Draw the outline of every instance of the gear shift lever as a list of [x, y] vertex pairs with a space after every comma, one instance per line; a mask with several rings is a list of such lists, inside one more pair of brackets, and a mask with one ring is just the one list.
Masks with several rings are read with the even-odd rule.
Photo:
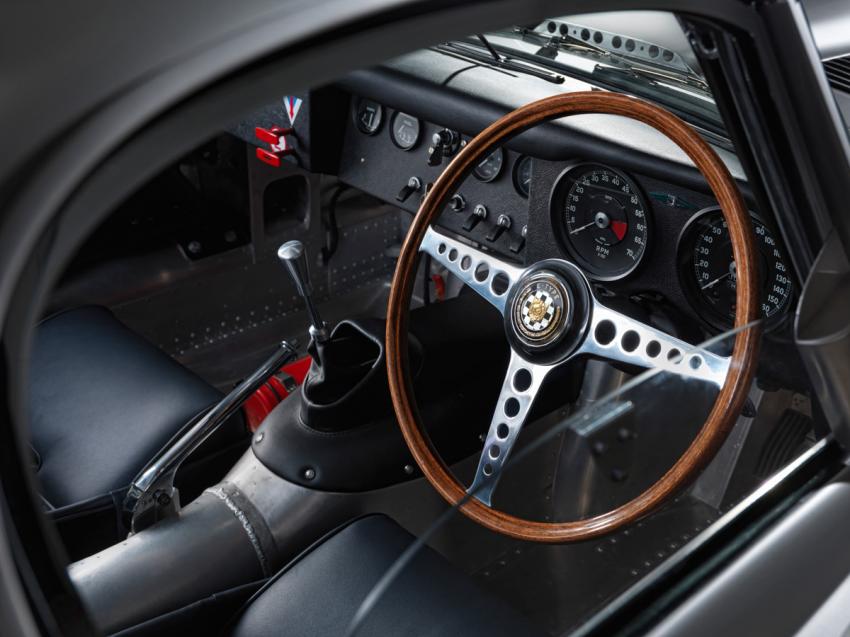
[[278, 257], [292, 278], [299, 294], [303, 299], [311, 321], [309, 332], [313, 340], [318, 344], [326, 343], [329, 338], [327, 326], [321, 318], [313, 301], [306, 251], [301, 241], [293, 240], [281, 245], [278, 251]]

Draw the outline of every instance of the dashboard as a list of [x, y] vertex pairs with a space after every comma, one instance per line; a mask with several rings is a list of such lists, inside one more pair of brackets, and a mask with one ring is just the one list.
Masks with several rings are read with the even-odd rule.
[[[622, 165], [565, 147], [558, 158], [536, 156], [525, 148], [513, 149], [510, 144], [480, 161], [447, 205], [437, 225], [448, 232], [511, 261], [527, 265], [548, 258], [564, 258], [580, 266], [601, 296], [616, 296], [666, 306], [672, 315], [686, 316], [710, 334], [731, 328], [735, 309], [736, 271], [726, 224], [710, 192], [641, 173], [624, 149]], [[339, 172], [340, 180], [415, 214], [424, 194], [448, 162], [471, 138], [445, 123], [430, 122], [415, 112], [395, 109], [372, 99], [351, 95]], [[772, 222], [751, 211], [758, 253], [762, 293], [762, 313], [769, 325], [781, 324], [792, 306], [798, 285]]]

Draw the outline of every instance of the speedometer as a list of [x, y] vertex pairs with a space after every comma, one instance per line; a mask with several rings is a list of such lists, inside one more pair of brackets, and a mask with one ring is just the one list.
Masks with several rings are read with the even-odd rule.
[[607, 167], [595, 164], [581, 164], [564, 171], [553, 192], [552, 204], [553, 222], [570, 257], [592, 277], [601, 280], [615, 280], [627, 275], [638, 266], [646, 251], [649, 239], [649, 219], [644, 201], [636, 185], [626, 175]]
[[[698, 309], [706, 311], [700, 313], [712, 324], [725, 329], [733, 324], [736, 307], [737, 273], [728, 228], [719, 208], [714, 207], [699, 212], [685, 229], [680, 247], [680, 275], [686, 291]], [[758, 258], [757, 264], [761, 288], [761, 314], [767, 320], [780, 315], [789, 307], [793, 291], [792, 279], [779, 245], [766, 225], [755, 216], [751, 215]]]

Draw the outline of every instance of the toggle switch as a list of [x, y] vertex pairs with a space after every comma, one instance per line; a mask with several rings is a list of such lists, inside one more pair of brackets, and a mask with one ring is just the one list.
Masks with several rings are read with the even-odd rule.
[[519, 253], [524, 247], [526, 238], [527, 230], [527, 225], [524, 225], [519, 236], [518, 236], [512, 240], [509, 246], [509, 250], [514, 253]]
[[418, 192], [422, 186], [421, 182], [418, 177], [413, 176], [408, 181], [406, 185], [401, 189], [396, 197], [397, 201], [402, 202], [406, 201], [414, 192]]
[[511, 218], [508, 215], [502, 214], [498, 216], [497, 222], [486, 236], [486, 241], [495, 242], [505, 231], [510, 229], [512, 222]]
[[488, 212], [486, 207], [482, 204], [477, 204], [473, 210], [472, 214], [467, 218], [463, 225], [463, 229], [467, 231], [473, 230], [479, 223], [487, 218]]

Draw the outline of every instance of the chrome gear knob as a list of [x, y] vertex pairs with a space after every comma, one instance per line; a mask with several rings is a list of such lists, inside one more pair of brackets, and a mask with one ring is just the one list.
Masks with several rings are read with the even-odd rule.
[[277, 255], [292, 279], [296, 287], [298, 293], [303, 299], [311, 321], [310, 333], [313, 339], [318, 343], [326, 342], [329, 337], [327, 326], [321, 318], [312, 298], [312, 291], [306, 250], [302, 242], [298, 240], [292, 240], [286, 242], [279, 247]]

